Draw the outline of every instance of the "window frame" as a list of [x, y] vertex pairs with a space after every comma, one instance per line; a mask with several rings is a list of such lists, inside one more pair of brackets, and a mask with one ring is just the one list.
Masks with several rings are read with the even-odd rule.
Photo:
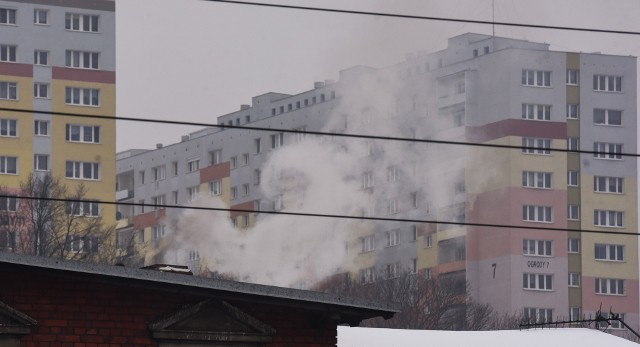
[[223, 193], [223, 184], [222, 180], [216, 180], [209, 182], [209, 190], [212, 196], [221, 196]]
[[[620, 127], [624, 126], [623, 121], [623, 117], [624, 113], [623, 110], [611, 109], [594, 108], [593, 113], [593, 124], [596, 126], [603, 126]], [[619, 117], [619, 124], [613, 123], [611, 118], [613, 113], [614, 115], [616, 112]], [[600, 117], [602, 117], [602, 121], [600, 121]]]
[[578, 69], [567, 69], [566, 79], [566, 83], [567, 85], [578, 86], [580, 85], [580, 70]]
[[19, 130], [19, 121], [16, 119], [4, 118], [0, 118], [0, 138], [16, 138], [20, 137]]
[[598, 261], [619, 262], [626, 262], [626, 248], [624, 244], [612, 244], [594, 243], [594, 260]]
[[551, 88], [551, 75], [552, 71], [548, 70], [542, 70], [522, 69], [522, 74], [521, 85], [523, 86], [534, 87]]
[[579, 221], [580, 219], [580, 205], [576, 204], [568, 204], [567, 218], [570, 220]]
[[[624, 177], [604, 176], [594, 176], [594, 193], [617, 194], [624, 194]], [[615, 191], [610, 189], [615, 185]], [[599, 189], [603, 186], [604, 190]], [[614, 182], [614, 184], [611, 183]]]
[[72, 106], [95, 107], [101, 107], [102, 96], [101, 89], [97, 88], [92, 88], [76, 87], [67, 86], [65, 89], [65, 104]]
[[19, 92], [18, 83], [16, 82], [4, 81], [0, 81], [0, 100], [8, 100], [15, 101], [19, 100]]
[[593, 74], [593, 91], [596, 92], [621, 93], [623, 93], [622, 83], [623, 77], [622, 75], [611, 75]]
[[[600, 227], [613, 228], [625, 228], [624, 218], [625, 220], [625, 215], [624, 211], [606, 210], [594, 209], [594, 226]], [[604, 225], [602, 220], [604, 216]]]
[[553, 189], [553, 172], [534, 171], [530, 171], [524, 170], [522, 173], [522, 188], [539, 189]]
[[[91, 162], [75, 161], [67, 160], [65, 164], [65, 179], [98, 181], [101, 180], [101, 164], [97, 162]], [[88, 166], [91, 167], [90, 178], [85, 177], [85, 170]], [[71, 176], [69, 176], [69, 165], [71, 165]]]
[[523, 256], [546, 257], [554, 257], [553, 246], [553, 241], [551, 240], [527, 239], [523, 239]]
[[623, 160], [622, 154], [623, 148], [623, 144], [621, 143], [596, 142], [595, 142], [594, 142], [593, 146], [593, 150], [594, 154], [593, 155], [594, 159], [611, 160]]
[[[19, 157], [15, 156], [2, 155], [4, 156], [0, 156], [0, 175], [18, 175], [20, 172], [19, 161]], [[13, 166], [15, 169], [15, 172], [9, 171], [10, 164], [8, 163], [11, 158], [13, 161]]]
[[553, 285], [554, 279], [554, 274], [540, 273], [528, 273], [524, 272], [523, 275], [523, 289], [533, 291], [544, 291], [549, 292], [554, 291]]
[[[71, 123], [67, 123], [65, 126], [65, 140], [70, 143], [97, 144], [101, 144], [101, 126], [97, 125], [75, 124]], [[76, 133], [73, 132], [77, 130], [77, 140], [73, 138], [75, 138]], [[90, 136], [90, 140], [87, 140], [87, 136]]]
[[[595, 277], [595, 294], [598, 295], [626, 296], [626, 284], [624, 279], [605, 278]], [[614, 283], [615, 280], [616, 285], [615, 292], [612, 291], [611, 283]]]
[[34, 89], [34, 98], [39, 99], [51, 99], [50, 90], [50, 84], [48, 83], [39, 82], [35, 82], [33, 83]]
[[[49, 10], [40, 8], [34, 8], [34, 17], [33, 24], [38, 25], [46, 26], [50, 25], [49, 20]], [[44, 22], [41, 21], [42, 17], [42, 16], [39, 15], [43, 13], [44, 13]]]
[[[49, 155], [47, 154], [34, 154], [34, 171], [46, 172], [50, 171], [49, 159]], [[41, 167], [42, 160], [44, 157], [44, 164], [45, 168], [43, 169], [39, 168]]]
[[[65, 30], [76, 32], [93, 33], [100, 33], [100, 16], [93, 14], [87, 14], [71, 12], [65, 12]], [[85, 22], [89, 20], [88, 30], [84, 30], [86, 29]], [[76, 25], [75, 21], [77, 21], [77, 29], [75, 23]], [[97, 22], [94, 24], [93, 22]]]
[[543, 223], [554, 223], [553, 212], [553, 206], [534, 205], [530, 205], [524, 204], [522, 208], [522, 219], [524, 222]]
[[522, 103], [522, 119], [526, 120], [545, 121], [551, 121], [551, 111], [552, 105], [540, 104]]
[[49, 59], [50, 52], [49, 51], [41, 50], [34, 50], [34, 65], [43, 66], [50, 66]]
[[0, 44], [0, 62], [11, 63], [16, 63], [17, 61], [17, 50], [18, 46], [17, 45], [5, 44]]
[[[581, 239], [577, 238], [569, 238], [567, 243], [568, 247], [568, 253], [571, 254], [580, 254], [581, 252]], [[571, 246], [575, 246], [575, 248], [573, 247]]]
[[567, 103], [567, 111], [566, 118], [569, 119], [579, 119], [580, 117], [580, 104], [578, 103]]
[[522, 154], [543, 155], [551, 155], [552, 139], [546, 138], [522, 137]]
[[[13, 26], [17, 25], [17, 9], [13, 8], [2, 7], [1, 9], [0, 7], [0, 25], [9, 25]], [[2, 14], [4, 11], [4, 17], [7, 20], [3, 21], [2, 20], [3, 16]]]
[[581, 276], [580, 272], [568, 272], [568, 287], [580, 287], [581, 285]]
[[[41, 120], [38, 119], [34, 120], [34, 136], [49, 137], [50, 135], [49, 126], [50, 128], [50, 121], [46, 120]], [[44, 133], [41, 132], [42, 128], [41, 124], [45, 124], [46, 125], [44, 129], [45, 129]]]

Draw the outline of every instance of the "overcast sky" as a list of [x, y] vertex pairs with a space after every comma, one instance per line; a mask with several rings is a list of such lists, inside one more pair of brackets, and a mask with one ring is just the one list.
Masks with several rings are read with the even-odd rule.
[[[271, 91], [295, 94], [313, 88], [313, 82], [337, 78], [339, 70], [355, 65], [386, 66], [403, 60], [406, 53], [417, 51], [436, 51], [446, 47], [447, 38], [467, 32], [491, 34], [492, 26], [296, 10], [190, 0], [118, 0], [117, 6], [117, 116], [215, 123], [216, 117], [239, 109], [240, 104], [250, 104], [252, 96]], [[640, 0], [495, 0], [495, 21], [635, 31], [639, 31]], [[488, 20], [492, 18], [492, 0], [268, 0], [263, 2], [428, 16]], [[604, 34], [495, 26], [495, 35], [550, 43], [552, 50], [594, 52], [640, 56], [640, 35]], [[199, 129], [194, 127], [159, 125], [149, 123], [119, 122], [117, 130], [117, 151], [133, 148], [154, 148], [156, 143], [170, 144], [179, 141], [180, 136]]]

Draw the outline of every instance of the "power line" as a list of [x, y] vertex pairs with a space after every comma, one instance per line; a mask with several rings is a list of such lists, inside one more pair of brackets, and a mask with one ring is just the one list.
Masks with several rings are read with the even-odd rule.
[[150, 119], [130, 117], [119, 117], [100, 115], [92, 115], [53, 111], [44, 111], [24, 109], [0, 107], [0, 111], [32, 114], [32, 113], [71, 117], [101, 119], [107, 120], [144, 122], [160, 124], [181, 125], [207, 127], [226, 129], [238, 129], [260, 131], [290, 133], [300, 134], [364, 139], [419, 143], [493, 148], [524, 150], [557, 152], [583, 154], [600, 155], [613, 155], [621, 157], [640, 157], [639, 153], [619, 152], [605, 152], [575, 149], [548, 148], [529, 146], [505, 145], [501, 144], [469, 142], [440, 140], [385, 136], [357, 134], [350, 133], [313, 131], [277, 128], [231, 125], [217, 124], [168, 120]]
[[225, 212], [252, 213], [293, 216], [300, 217], [330, 218], [369, 221], [395, 222], [410, 223], [455, 225], [479, 227], [498, 228], [507, 228], [531, 230], [571, 232], [612, 235], [640, 236], [640, 233], [636, 233], [617, 231], [606, 231], [585, 229], [528, 226], [524, 226], [504, 224], [461, 222], [416, 219], [398, 218], [371, 217], [328, 214], [276, 211], [267, 211], [251, 209], [225, 208], [206, 207], [200, 206], [166, 205], [122, 202], [110, 201], [67, 198], [35, 197], [4, 194], [0, 193], [0, 198], [12, 198], [30, 200], [35, 200], [57, 202], [73, 202], [77, 203], [90, 202], [94, 202], [107, 205], [119, 205], [137, 207], [162, 208], [188, 210], [212, 211]]
[[472, 24], [508, 26], [517, 27], [523, 27], [541, 29], [564, 30], [570, 31], [589, 32], [612, 34], [640, 35], [640, 32], [632, 31], [573, 27], [544, 25], [519, 23], [476, 20], [455, 18], [437, 17], [377, 12], [339, 9], [291, 5], [260, 3], [243, 1], [227, 0], [201, 0], [203, 1], [243, 5], [288, 9], [324, 12], [360, 15], [375, 16], [397, 18], [435, 21], [452, 22]]

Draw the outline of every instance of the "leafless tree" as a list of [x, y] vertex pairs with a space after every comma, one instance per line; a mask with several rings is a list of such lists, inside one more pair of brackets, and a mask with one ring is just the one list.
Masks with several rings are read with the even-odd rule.
[[12, 234], [15, 239], [13, 250], [17, 252], [42, 256], [79, 260], [88, 260], [100, 262], [112, 262], [115, 257], [115, 246], [113, 238], [115, 225], [106, 225], [99, 211], [98, 201], [87, 200], [88, 189], [81, 183], [72, 188], [65, 185], [57, 178], [49, 174], [37, 174], [31, 173], [20, 185], [20, 190], [12, 192], [6, 188], [0, 188], [0, 195], [18, 195], [28, 197], [23, 199], [17, 199], [16, 208], [12, 209], [0, 209], [0, 219], [10, 222], [3, 227]]
[[379, 317], [361, 322], [361, 326], [384, 328], [419, 329], [454, 330], [480, 330], [517, 329], [521, 319], [520, 314], [506, 314], [495, 311], [490, 305], [477, 303], [469, 297], [467, 283], [463, 273], [454, 273], [431, 277], [424, 273], [411, 273], [405, 272], [391, 278], [385, 278], [381, 276], [372, 283], [362, 284], [349, 278], [334, 278], [323, 283], [317, 289], [330, 292], [339, 293], [370, 300], [377, 302], [389, 302], [400, 306], [400, 311], [392, 319], [386, 320]]

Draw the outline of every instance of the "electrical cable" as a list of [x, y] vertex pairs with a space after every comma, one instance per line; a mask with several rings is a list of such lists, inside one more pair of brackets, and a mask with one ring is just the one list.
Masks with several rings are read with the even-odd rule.
[[453, 18], [425, 16], [389, 13], [328, 8], [278, 4], [258, 3], [254, 2], [230, 0], [200, 0], [202, 1], [242, 5], [259, 6], [264, 7], [288, 9], [336, 13], [361, 15], [409, 19], [449, 22], [465, 23], [470, 24], [492, 25], [544, 29], [574, 31], [613, 34], [640, 35], [639, 31], [631, 31], [603, 29], [572, 27], [520, 23], [477, 20]]
[[20, 113], [32, 113], [71, 117], [101, 119], [107, 120], [144, 122], [160, 124], [185, 125], [190, 126], [210, 127], [224, 129], [237, 129], [261, 131], [289, 133], [312, 135], [381, 140], [404, 142], [435, 144], [507, 149], [558, 152], [609, 156], [624, 157], [640, 157], [640, 154], [627, 152], [605, 152], [575, 149], [550, 148], [499, 144], [440, 140], [384, 136], [358, 134], [335, 132], [328, 132], [262, 127], [230, 125], [180, 121], [138, 118], [130, 117], [119, 117], [99, 115], [93, 115], [51, 111], [44, 111], [24, 109], [0, 107], [0, 111]]
[[504, 224], [465, 222], [398, 218], [371, 217], [328, 214], [277, 211], [267, 211], [251, 209], [223, 208], [196, 206], [172, 205], [161, 205], [110, 201], [67, 198], [35, 197], [6, 194], [0, 193], [0, 198], [12, 198], [30, 200], [35, 200], [57, 202], [73, 202], [77, 203], [92, 202], [108, 205], [119, 205], [137, 207], [162, 208], [188, 210], [229, 212], [250, 213], [306, 217], [329, 218], [369, 221], [397, 222], [408, 223], [435, 224], [454, 225], [478, 227], [520, 229], [546, 231], [555, 231], [585, 233], [612, 235], [640, 236], [640, 233], [635, 233], [619, 231], [603, 231], [599, 230], [530, 226], [524, 226]]

